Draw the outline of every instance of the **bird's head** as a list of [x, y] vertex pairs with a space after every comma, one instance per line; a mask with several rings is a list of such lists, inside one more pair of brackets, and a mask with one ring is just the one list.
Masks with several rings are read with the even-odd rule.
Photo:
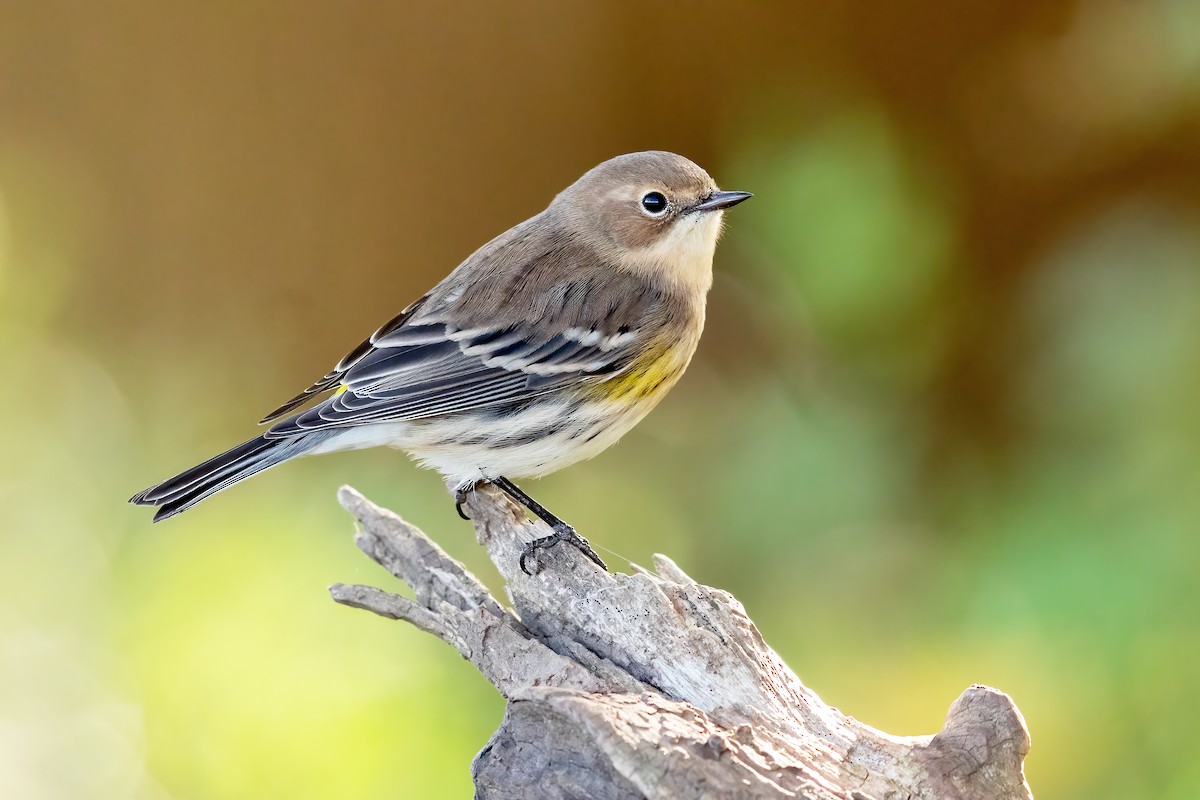
[[610, 264], [635, 271], [653, 273], [683, 287], [706, 291], [711, 283], [711, 260], [721, 231], [723, 211], [751, 197], [747, 192], [721, 191], [711, 177], [698, 165], [679, 155], [661, 150], [617, 156], [593, 168], [556, 197], [549, 210], [568, 223], [573, 233], [605, 253]]

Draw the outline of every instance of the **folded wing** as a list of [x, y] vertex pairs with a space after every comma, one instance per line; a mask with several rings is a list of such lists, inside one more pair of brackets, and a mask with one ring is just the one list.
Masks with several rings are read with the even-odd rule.
[[268, 420], [299, 407], [317, 394], [340, 385], [340, 392], [304, 412], [276, 423], [266, 434], [268, 438], [290, 437], [317, 430], [384, 422], [420, 419], [531, 398], [573, 383], [604, 380], [626, 368], [639, 351], [639, 337], [648, 335], [655, 304], [643, 298], [631, 298], [639, 319], [633, 319], [619, 308], [591, 325], [557, 326], [524, 320], [507, 324], [462, 326], [433, 314], [418, 314], [413, 307], [386, 325], [343, 360], [337, 368], [273, 414]]

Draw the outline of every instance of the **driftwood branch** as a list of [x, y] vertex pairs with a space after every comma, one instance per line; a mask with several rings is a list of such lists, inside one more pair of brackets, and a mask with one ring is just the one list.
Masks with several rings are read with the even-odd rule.
[[473, 761], [477, 797], [486, 800], [540, 798], [672, 798], [806, 798], [812, 800], [952, 798], [999, 800], [1032, 797], [1021, 768], [1030, 743], [1023, 719], [1007, 694], [982, 686], [971, 686], [952, 704], [943, 730], [932, 736], [897, 737], [872, 729], [820, 701], [767, 644], [738, 601], [726, 592], [696, 583], [665, 556], [655, 556], [654, 573], [637, 569], [633, 575], [604, 573], [570, 547], [558, 547], [541, 556], [541, 571], [530, 578], [517, 568], [522, 542], [547, 532], [499, 493], [484, 486], [466, 504], [478, 535], [507, 584], [511, 608], [499, 602], [478, 580], [416, 528], [345, 487], [339, 500], [359, 521], [358, 545], [366, 554], [415, 590], [415, 601], [367, 586], [335, 585], [330, 591], [337, 602], [408, 622], [450, 644], [498, 689], [509, 703], [501, 726]]

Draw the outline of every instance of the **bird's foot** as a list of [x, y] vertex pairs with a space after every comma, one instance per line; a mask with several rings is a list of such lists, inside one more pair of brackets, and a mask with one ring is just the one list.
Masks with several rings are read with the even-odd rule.
[[550, 535], [527, 542], [519, 560], [519, 566], [524, 573], [531, 576], [536, 573], [530, 571], [527, 565], [528, 560], [533, 557], [536, 564], [536, 555], [538, 551], [548, 549], [562, 542], [568, 543], [576, 548], [585, 556], [603, 570], [608, 571], [605, 563], [592, 548], [587, 540], [581, 536], [569, 525], [560, 521], [552, 527], [554, 532]]
[[458, 487], [454, 492], [454, 501], [457, 514], [464, 520], [470, 521], [470, 517], [465, 512], [463, 507], [470, 497], [478, 487], [480, 482], [476, 482], [468, 485]]

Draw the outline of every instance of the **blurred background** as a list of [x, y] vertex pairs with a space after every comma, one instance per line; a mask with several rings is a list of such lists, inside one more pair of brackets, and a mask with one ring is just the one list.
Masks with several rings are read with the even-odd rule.
[[734, 592], [804, 681], [845, 712], [894, 734], [935, 733], [954, 697], [975, 681], [1010, 692], [1033, 732], [1026, 773], [1040, 798], [1194, 798], [1200, 779], [1200, 579], [1200, 6], [1190, 0], [973, 1], [588, 4], [69, 3], [0, 1], [0, 362], [8, 384], [0, 408], [0, 797], [15, 798], [469, 797], [469, 761], [501, 719], [502, 700], [452, 649], [411, 628], [333, 605], [324, 587], [339, 580], [397, 586], [357, 552], [334, 490], [345, 482], [407, 516], [495, 586], [497, 578], [436, 478], [395, 453], [369, 451], [298, 462], [244, 484], [159, 527], [125, 498], [255, 433], [254, 421], [314, 378], [487, 239], [535, 212], [591, 165], [620, 152], [663, 147], [696, 159], [725, 187], [757, 194], [728, 217], [702, 349], [673, 395], [614, 450], [527, 488], [593, 540], [616, 567], [665, 551], [698, 580]]

